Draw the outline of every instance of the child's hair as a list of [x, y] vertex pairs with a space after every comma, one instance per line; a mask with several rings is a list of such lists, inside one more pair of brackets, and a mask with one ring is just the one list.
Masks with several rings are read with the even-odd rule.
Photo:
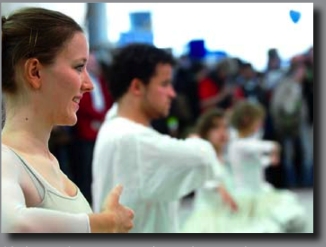
[[214, 108], [207, 111], [200, 116], [197, 122], [196, 129], [197, 134], [202, 138], [205, 139], [209, 138], [208, 137], [208, 133], [212, 128], [216, 127], [216, 121], [214, 120], [219, 120], [225, 117], [225, 113], [224, 110], [218, 108]]
[[230, 120], [232, 126], [239, 131], [246, 130], [257, 120], [266, 118], [265, 117], [265, 110], [263, 106], [259, 103], [250, 102], [250, 101], [245, 100], [237, 103], [233, 108]]

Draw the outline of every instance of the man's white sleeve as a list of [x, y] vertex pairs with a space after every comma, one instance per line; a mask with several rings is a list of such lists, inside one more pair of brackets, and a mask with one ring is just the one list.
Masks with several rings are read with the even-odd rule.
[[136, 145], [139, 153], [140, 173], [140, 180], [143, 196], [147, 198], [171, 201], [179, 199], [196, 189], [203, 186], [205, 182], [215, 180], [219, 175], [219, 164], [214, 150], [211, 144], [204, 140], [197, 138], [190, 138], [186, 140], [180, 140], [164, 135], [156, 134], [158, 135], [146, 135], [136, 140]]

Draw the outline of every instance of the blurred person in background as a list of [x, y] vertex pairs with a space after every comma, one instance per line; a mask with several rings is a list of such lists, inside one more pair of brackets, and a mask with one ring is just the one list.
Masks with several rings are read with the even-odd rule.
[[285, 187], [304, 187], [311, 183], [311, 166], [313, 165], [312, 144], [309, 134], [309, 128], [307, 128], [308, 120], [308, 110], [307, 103], [303, 95], [303, 82], [306, 75], [306, 67], [304, 63], [304, 57], [299, 55], [292, 58], [290, 67], [286, 75], [275, 89], [271, 102], [271, 110], [276, 136], [277, 139], [283, 148], [282, 157], [282, 164], [283, 174], [285, 175], [284, 182]]
[[265, 99], [265, 96], [264, 91], [261, 84], [261, 80], [258, 77], [257, 73], [250, 63], [243, 63], [240, 68], [239, 70], [239, 74], [237, 80], [237, 85], [235, 88], [233, 93], [234, 97], [234, 104], [235, 104], [239, 101], [244, 100], [248, 100], [254, 102], [264, 103]]
[[314, 159], [313, 154], [314, 147], [313, 146], [313, 108], [313, 102], [314, 80], [314, 69], [313, 64], [314, 66], [313, 51], [313, 47], [311, 47], [305, 55], [306, 75], [303, 82], [303, 90], [305, 98], [307, 103], [308, 109], [308, 123], [304, 129], [303, 127], [303, 134], [305, 135], [304, 137], [307, 141], [305, 142], [307, 146], [306, 147], [307, 152], [310, 152], [312, 165], [311, 164], [310, 175], [307, 176], [308, 180], [306, 184], [307, 186], [312, 187], [313, 185], [313, 163]]
[[276, 189], [265, 180], [264, 172], [264, 168], [270, 165], [277, 166], [280, 162], [280, 145], [274, 141], [262, 140], [264, 119], [266, 115], [264, 108], [261, 104], [248, 101], [241, 101], [233, 109], [231, 117], [231, 124], [236, 132], [229, 144], [228, 149], [228, 160], [231, 167], [236, 191], [238, 192], [236, 198], [241, 201], [244, 208], [251, 208], [258, 220], [269, 218], [280, 226], [283, 232], [290, 232], [303, 231], [305, 226], [305, 212], [296, 195], [288, 190], [280, 190]]
[[305, 97], [307, 101], [308, 109], [308, 114], [309, 118], [308, 121], [310, 126], [312, 127], [313, 125], [313, 97], [314, 77], [314, 69], [313, 64], [314, 66], [313, 51], [313, 47], [311, 47], [304, 56], [305, 57], [304, 61], [306, 68], [306, 74], [304, 78], [303, 85], [303, 92]]
[[205, 77], [207, 73], [207, 69], [205, 64], [201, 61], [190, 61], [190, 65], [186, 66], [181, 63], [176, 69], [175, 75], [173, 81], [173, 85], [177, 95], [176, 96], [175, 102], [172, 106], [171, 112], [178, 120], [179, 124], [178, 128], [179, 136], [177, 137], [183, 137], [187, 135], [195, 125], [196, 121], [200, 114], [200, 104], [198, 92], [198, 85], [201, 80]]
[[[273, 93], [275, 89], [285, 76], [286, 70], [281, 66], [282, 62], [279, 52], [276, 48], [270, 48], [267, 53], [267, 64], [266, 69], [263, 76], [263, 88], [265, 92], [265, 99], [264, 104], [266, 112], [266, 117], [264, 131], [264, 139], [269, 140], [276, 140], [276, 134], [274, 128], [273, 119], [271, 115], [271, 100]], [[279, 188], [283, 187], [282, 182], [282, 173], [281, 166], [268, 166], [266, 169], [266, 179], [270, 182], [275, 186]]]
[[223, 109], [228, 109], [232, 107], [233, 93], [233, 87], [229, 80], [231, 75], [233, 74], [234, 61], [230, 59], [224, 59], [216, 65], [210, 73], [199, 81], [198, 88], [199, 99], [200, 99], [201, 112], [205, 112], [208, 109], [215, 108], [217, 107]]
[[166, 117], [169, 113], [172, 100], [177, 96], [172, 85], [174, 60], [170, 53], [147, 44], [132, 44], [118, 49], [114, 56], [110, 71], [109, 87], [111, 94], [116, 102], [108, 113], [104, 122], [100, 129], [96, 142], [93, 159], [93, 209], [98, 213], [104, 202], [105, 196], [116, 182], [123, 184], [125, 189], [120, 201], [134, 209], [136, 216], [132, 233], [173, 233], [178, 232], [178, 203], [180, 199], [197, 188], [202, 187], [205, 182], [218, 176], [218, 166], [215, 151], [210, 143], [200, 138], [189, 138], [182, 140], [161, 134], [153, 129], [151, 125], [152, 120]]
[[281, 65], [281, 59], [277, 49], [273, 48], [272, 48], [268, 50], [268, 58], [267, 67], [265, 73], [265, 83], [264, 87], [268, 90], [272, 90], [278, 85], [280, 81], [283, 77], [285, 72], [282, 68]]

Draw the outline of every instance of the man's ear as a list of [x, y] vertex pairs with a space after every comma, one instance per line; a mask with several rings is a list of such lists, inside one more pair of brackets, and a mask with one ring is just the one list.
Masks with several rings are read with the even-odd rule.
[[142, 95], [143, 91], [144, 93], [145, 86], [141, 80], [137, 78], [136, 78], [132, 80], [130, 85], [129, 90], [133, 95], [138, 96]]
[[34, 89], [40, 89], [42, 82], [41, 84], [40, 70], [42, 66], [38, 59], [34, 58], [29, 58], [31, 59], [27, 59], [24, 65], [24, 74], [30, 87], [31, 87]]

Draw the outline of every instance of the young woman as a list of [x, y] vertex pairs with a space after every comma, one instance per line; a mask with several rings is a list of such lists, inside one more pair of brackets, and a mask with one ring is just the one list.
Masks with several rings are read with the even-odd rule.
[[80, 26], [69, 17], [58, 12], [40, 8], [26, 8], [18, 11], [7, 18], [2, 17], [2, 87], [6, 117], [2, 133], [2, 213], [1, 222], [2, 232], [11, 233], [24, 232], [66, 233], [121, 232], [128, 232], [132, 227], [133, 211], [119, 204], [119, 198], [122, 187], [118, 186], [109, 195], [101, 213], [94, 214], [86, 200], [74, 183], [61, 171], [57, 160], [49, 151], [48, 142], [52, 128], [57, 125], [73, 125], [77, 122], [76, 113], [83, 94], [93, 89], [86, 67], [88, 56], [88, 44], [85, 36]]

